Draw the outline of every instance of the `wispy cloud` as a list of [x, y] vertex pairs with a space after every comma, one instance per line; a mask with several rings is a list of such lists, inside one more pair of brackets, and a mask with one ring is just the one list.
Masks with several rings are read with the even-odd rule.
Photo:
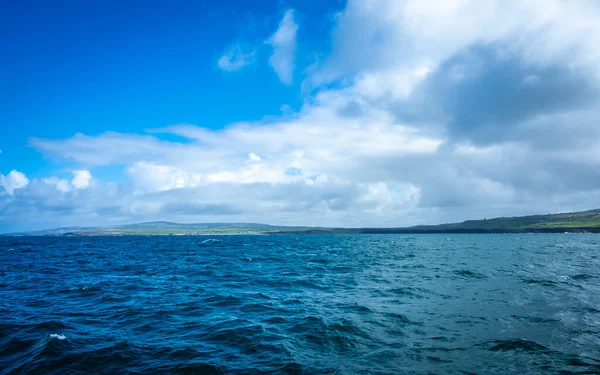
[[296, 37], [298, 26], [294, 19], [294, 11], [291, 9], [286, 11], [283, 18], [280, 22], [278, 29], [266, 42], [273, 47], [273, 52], [269, 59], [269, 63], [278, 76], [282, 83], [289, 85], [293, 82], [293, 75], [295, 67], [296, 41]]
[[219, 59], [217, 63], [218, 67], [222, 70], [226, 72], [238, 71], [246, 66], [255, 63], [255, 58], [256, 52], [247, 46], [243, 46], [240, 44], [235, 44], [230, 46]]

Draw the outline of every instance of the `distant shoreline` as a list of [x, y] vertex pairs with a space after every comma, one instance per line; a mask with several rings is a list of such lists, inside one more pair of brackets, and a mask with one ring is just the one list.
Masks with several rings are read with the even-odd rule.
[[535, 229], [513, 230], [491, 229], [463, 229], [435, 230], [415, 230], [405, 229], [383, 228], [346, 229], [320, 230], [309, 230], [301, 232], [286, 232], [268, 233], [271, 234], [518, 234], [529, 233], [533, 234], [554, 233], [600, 233], [600, 227], [581, 227], [579, 228], [555, 228]]
[[390, 235], [397, 234], [509, 234], [591, 234], [600, 233], [600, 228], [595, 227], [591, 228], [585, 227], [580, 228], [554, 228], [519, 230], [495, 230], [474, 229], [432, 230], [419, 230], [384, 228], [368, 228], [354, 229], [350, 228], [328, 229], [311, 229], [303, 231], [278, 231], [254, 233], [239, 232], [223, 233], [202, 232], [194, 233], [127, 233], [101, 232], [88, 232], [84, 231], [80, 232], [53, 234], [32, 234], [26, 233], [0, 234], [0, 237], [112, 237], [155, 236], [186, 237], [199, 236], [244, 236], [287, 235], [316, 235], [339, 234], [369, 235], [374, 234]]
[[458, 234], [549, 233], [600, 233], [600, 209], [588, 210], [589, 211], [515, 217], [506, 217], [478, 220], [469, 220], [459, 223], [455, 223], [435, 225], [421, 225], [408, 227], [370, 228], [348, 228], [293, 226], [283, 226], [255, 223], [212, 223], [186, 224], [161, 221], [106, 227], [71, 227], [27, 232], [0, 234], [0, 236], [132, 236], [165, 235], [177, 236], [194, 235], [239, 235], [310, 234]]

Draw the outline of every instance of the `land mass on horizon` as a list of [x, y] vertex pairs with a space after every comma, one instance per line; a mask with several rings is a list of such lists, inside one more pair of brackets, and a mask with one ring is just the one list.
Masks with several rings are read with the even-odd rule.
[[514, 217], [503, 217], [479, 220], [469, 220], [458, 223], [454, 223], [435, 225], [420, 225], [407, 227], [371, 228], [344, 228], [322, 227], [292, 226], [280, 226], [256, 223], [219, 223], [185, 224], [162, 221], [115, 226], [97, 227], [72, 227], [35, 231], [5, 234], [15, 236], [81, 236], [130, 235], [232, 235], [255, 234], [325, 234], [329, 233], [350, 234], [404, 233], [408, 234], [429, 233], [520, 233], [595, 232], [600, 233], [600, 208], [587, 211]]

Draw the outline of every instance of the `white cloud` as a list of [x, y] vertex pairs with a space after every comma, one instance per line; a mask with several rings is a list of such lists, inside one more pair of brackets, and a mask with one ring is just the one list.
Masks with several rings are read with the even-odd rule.
[[72, 172], [74, 176], [71, 181], [71, 185], [76, 189], [84, 189], [89, 187], [92, 179], [92, 176], [90, 172], [86, 170], [77, 170]]
[[62, 193], [66, 193], [72, 190], [72, 186], [70, 184], [69, 180], [65, 179], [61, 179], [55, 176], [54, 176], [42, 179], [43, 182], [48, 185], [55, 186], [55, 187], [58, 191]]
[[153, 164], [148, 162], [138, 162], [128, 168], [128, 173], [130, 177], [134, 182], [137, 193], [160, 191], [164, 191], [173, 189], [198, 186], [202, 179], [202, 174], [189, 171], [174, 166]]
[[559, 0], [534, 0], [530, 1], [506, 0], [477, 1], [473, 0], [454, 0], [441, 2], [433, 0], [379, 1], [350, 0], [345, 11], [338, 16], [337, 26], [333, 33], [334, 45], [332, 53], [322, 66], [308, 79], [313, 86], [334, 80], [346, 75], [362, 77], [373, 74], [380, 77], [377, 83], [387, 86], [387, 80], [390, 75], [406, 83], [401, 86], [418, 84], [418, 80], [411, 78], [420, 67], [434, 69], [460, 51], [472, 45], [497, 45], [507, 53], [519, 53], [531, 67], [558, 63], [577, 67], [590, 66], [600, 74], [598, 63], [600, 55], [600, 29], [597, 20], [600, 15], [600, 8], [595, 1], [566, 2]]
[[16, 170], [11, 170], [8, 175], [4, 175], [0, 174], [0, 186], [2, 186], [9, 195], [13, 195], [15, 190], [20, 189], [26, 187], [29, 183], [28, 178], [22, 173]]
[[293, 74], [295, 66], [296, 38], [298, 27], [294, 19], [294, 11], [290, 9], [286, 11], [281, 21], [277, 30], [266, 42], [273, 47], [273, 52], [269, 59], [269, 62], [283, 84], [290, 85], [293, 81]]
[[43, 178], [42, 180], [45, 184], [53, 186], [61, 193], [67, 193], [73, 190], [86, 189], [90, 187], [93, 178], [91, 173], [87, 170], [76, 170], [72, 172], [74, 177], [69, 181], [68, 179], [62, 179], [54, 176], [47, 178]]
[[255, 62], [255, 51], [244, 50], [240, 44], [236, 44], [229, 47], [219, 59], [217, 63], [218, 67], [222, 70], [228, 72], [236, 71], [242, 69], [242, 68]]

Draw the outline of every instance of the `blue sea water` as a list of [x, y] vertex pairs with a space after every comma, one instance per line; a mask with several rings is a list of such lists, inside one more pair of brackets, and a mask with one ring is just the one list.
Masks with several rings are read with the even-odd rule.
[[192, 237], [46, 237], [0, 238], [0, 374], [539, 374], [600, 373], [600, 234], [552, 234], [520, 235], [458, 234], [452, 235], [299, 235]]

